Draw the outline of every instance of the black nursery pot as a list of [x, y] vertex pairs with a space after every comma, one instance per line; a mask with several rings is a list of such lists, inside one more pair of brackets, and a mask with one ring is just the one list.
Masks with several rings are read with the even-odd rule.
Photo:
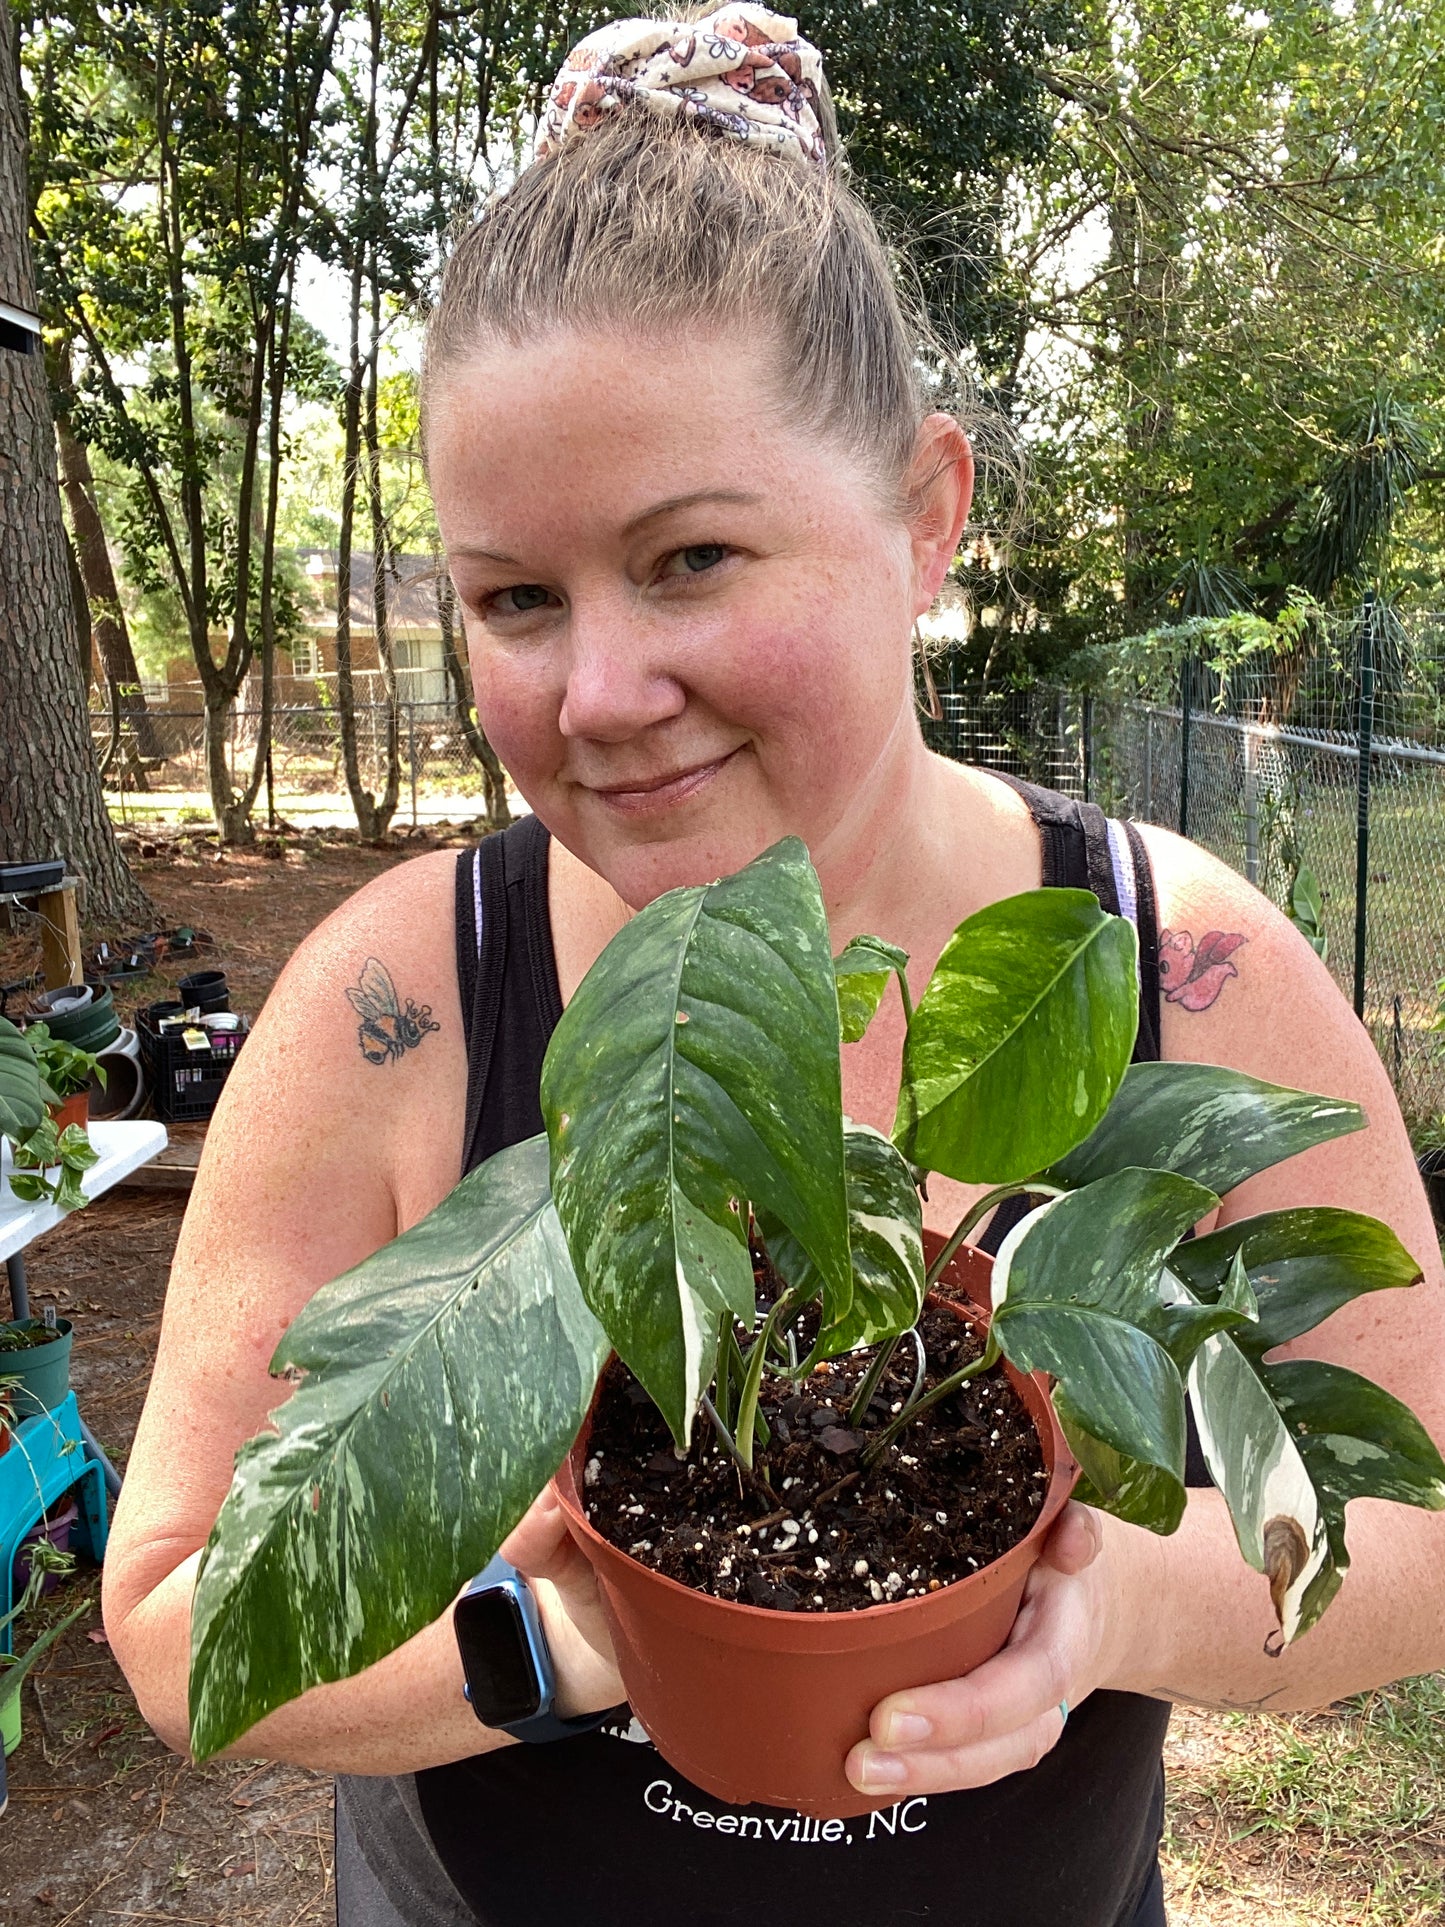
[[1445, 1147], [1439, 1147], [1422, 1153], [1418, 1160], [1418, 1168], [1425, 1187], [1427, 1197], [1437, 1229], [1445, 1233]]
[[198, 1008], [203, 1015], [230, 1010], [228, 982], [224, 971], [210, 970], [191, 974], [181, 979], [178, 986], [179, 994], [186, 1009]]

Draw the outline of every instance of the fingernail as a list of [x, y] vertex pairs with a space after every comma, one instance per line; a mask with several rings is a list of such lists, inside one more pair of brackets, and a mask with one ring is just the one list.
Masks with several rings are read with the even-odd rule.
[[869, 1748], [865, 1753], [861, 1764], [860, 1785], [864, 1792], [879, 1791], [902, 1784], [906, 1776], [905, 1763], [896, 1756]]
[[915, 1714], [895, 1713], [888, 1719], [883, 1737], [885, 1744], [895, 1746], [914, 1744], [927, 1740], [933, 1732], [932, 1722], [926, 1718]]

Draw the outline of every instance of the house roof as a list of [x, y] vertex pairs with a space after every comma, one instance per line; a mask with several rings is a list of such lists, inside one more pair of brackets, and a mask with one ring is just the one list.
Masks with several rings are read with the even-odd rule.
[[[394, 630], [440, 632], [437, 586], [438, 559], [429, 554], [403, 554], [395, 558], [388, 576], [389, 605]], [[329, 632], [335, 629], [336, 550], [319, 549], [300, 552], [297, 557], [312, 587], [315, 598], [310, 617], [310, 627]], [[350, 616], [353, 628], [370, 631], [373, 619], [373, 558], [371, 550], [354, 549], [351, 560]]]

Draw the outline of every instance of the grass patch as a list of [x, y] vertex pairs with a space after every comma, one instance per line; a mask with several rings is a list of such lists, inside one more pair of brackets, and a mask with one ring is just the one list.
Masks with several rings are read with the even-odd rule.
[[1215, 1744], [1195, 1726], [1187, 1758], [1171, 1772], [1167, 1851], [1189, 1907], [1176, 1917], [1201, 1925], [1235, 1918], [1212, 1902], [1253, 1890], [1261, 1921], [1356, 1923], [1361, 1927], [1437, 1927], [1445, 1917], [1445, 1674], [1403, 1681], [1320, 1713], [1284, 1716], [1220, 1715], [1207, 1719]]

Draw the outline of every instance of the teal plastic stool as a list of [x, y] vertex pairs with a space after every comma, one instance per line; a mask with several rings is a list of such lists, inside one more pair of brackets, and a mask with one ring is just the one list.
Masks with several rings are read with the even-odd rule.
[[[16, 1426], [9, 1451], [0, 1457], [0, 1618], [13, 1606], [12, 1589], [15, 1554], [25, 1536], [69, 1489], [74, 1488], [80, 1514], [77, 1526], [83, 1547], [98, 1564], [102, 1561], [108, 1534], [108, 1505], [103, 1467], [84, 1441], [75, 1393], [70, 1392], [53, 1411], [40, 1413]], [[0, 1653], [12, 1651], [12, 1626], [0, 1631]]]

